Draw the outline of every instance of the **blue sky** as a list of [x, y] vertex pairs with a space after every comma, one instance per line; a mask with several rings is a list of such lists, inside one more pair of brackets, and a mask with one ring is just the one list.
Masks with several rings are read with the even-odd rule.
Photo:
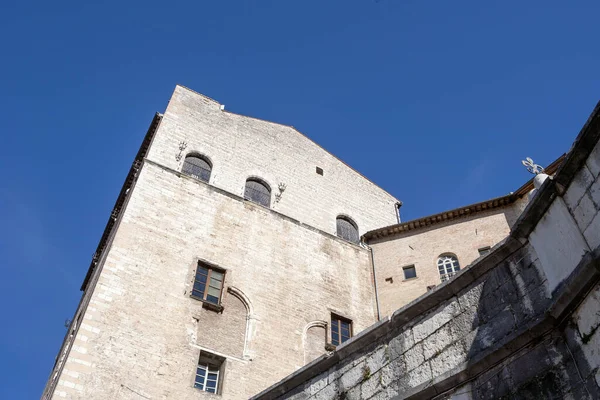
[[430, 2], [413, 0], [228, 1], [180, 2], [4, 2], [0, 9], [0, 34], [3, 39], [0, 67], [0, 105], [2, 112], [0, 159], [0, 253], [1, 257], [0, 302], [5, 327], [0, 331], [0, 399], [38, 399], [65, 333], [64, 320], [72, 317], [80, 296], [79, 288], [121, 185], [155, 111], [163, 111], [177, 82], [224, 103], [228, 110], [294, 126], [404, 202], [402, 218], [406, 220], [512, 192], [530, 177], [519, 161], [529, 155], [544, 166], [567, 151], [600, 96], [598, 29], [599, 1]]

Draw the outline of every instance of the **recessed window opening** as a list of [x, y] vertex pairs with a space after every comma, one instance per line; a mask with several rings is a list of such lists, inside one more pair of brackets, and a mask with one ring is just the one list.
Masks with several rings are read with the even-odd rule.
[[445, 255], [441, 255], [438, 259], [437, 264], [440, 275], [441, 281], [443, 282], [450, 279], [454, 275], [460, 270], [459, 262], [456, 256], [449, 254]]
[[192, 297], [218, 305], [220, 301], [222, 291], [224, 276], [224, 271], [213, 268], [204, 263], [200, 262], [199, 261], [195, 276], [192, 291]]
[[356, 224], [349, 218], [344, 216], [338, 216], [336, 219], [337, 236], [353, 243], [359, 243], [359, 237], [358, 228]]
[[316, 173], [322, 176], [323, 176], [324, 172], [322, 168], [318, 167], [316, 167]]
[[196, 154], [191, 154], [186, 157], [182, 169], [182, 173], [188, 175], [208, 183], [210, 178], [212, 167], [208, 160], [204, 157]]
[[255, 203], [268, 207], [270, 206], [270, 201], [271, 191], [269, 187], [263, 182], [255, 178], [251, 178], [246, 181], [244, 196], [247, 199]]
[[352, 321], [348, 319], [332, 314], [331, 319], [331, 336], [332, 344], [335, 346], [339, 345], [350, 339], [352, 335]]
[[479, 248], [478, 251], [480, 256], [483, 256], [489, 253], [490, 253], [491, 249], [490, 245], [485, 247]]
[[417, 277], [416, 270], [415, 266], [413, 265], [409, 265], [411, 266], [407, 266], [403, 267], [404, 278], [405, 280], [412, 279]]
[[223, 369], [223, 366], [225, 359], [210, 353], [201, 350], [197, 367], [195, 379], [194, 383], [194, 387], [203, 391], [216, 394], [220, 393]]

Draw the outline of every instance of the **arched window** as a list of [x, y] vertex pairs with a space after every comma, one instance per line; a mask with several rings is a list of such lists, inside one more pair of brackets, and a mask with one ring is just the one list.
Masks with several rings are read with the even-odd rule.
[[212, 167], [210, 163], [206, 158], [196, 154], [191, 154], [186, 156], [182, 169], [182, 173], [188, 175], [205, 182], [209, 182]]
[[442, 282], [448, 280], [460, 270], [459, 262], [456, 256], [451, 254], [444, 254], [438, 257], [437, 264]]
[[263, 182], [255, 178], [249, 178], [246, 182], [244, 196], [244, 198], [261, 205], [268, 207], [270, 206], [270, 201], [271, 191], [269, 187]]
[[349, 218], [342, 216], [338, 216], [336, 220], [337, 230], [337, 236], [353, 243], [359, 243], [359, 237], [358, 228], [356, 224]]

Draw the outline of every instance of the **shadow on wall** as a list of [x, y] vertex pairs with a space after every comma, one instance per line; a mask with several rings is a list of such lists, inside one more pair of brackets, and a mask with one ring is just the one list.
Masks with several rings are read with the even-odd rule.
[[[526, 245], [483, 277], [483, 281], [472, 285], [459, 296], [459, 302], [466, 305], [470, 299], [477, 299], [476, 304], [468, 308], [456, 318], [454, 335], [465, 335], [462, 341], [470, 368], [478, 369], [482, 367], [485, 372], [457, 391], [450, 399], [457, 399], [468, 392], [473, 400], [512, 398], [525, 399], [554, 399], [559, 398], [600, 399], [600, 393], [595, 382], [584, 381], [585, 372], [591, 369], [583, 356], [575, 357], [579, 347], [576, 343], [575, 333], [571, 327], [566, 327], [566, 334], [552, 330], [533, 340], [528, 333], [542, 319], [551, 302], [545, 278], [536, 265], [537, 257], [531, 247]], [[501, 349], [517, 352], [494, 367], [493, 353]]]

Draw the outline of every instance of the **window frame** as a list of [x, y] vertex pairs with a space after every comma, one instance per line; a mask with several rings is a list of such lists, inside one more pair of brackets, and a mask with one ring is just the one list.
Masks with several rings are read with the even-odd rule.
[[[443, 253], [437, 257], [436, 264], [440, 277], [441, 283], [451, 280], [453, 276], [455, 276], [461, 270], [459, 258], [455, 254], [451, 253]], [[452, 269], [449, 273], [448, 271], [447, 264], [445, 261], [449, 258], [454, 259], [450, 264]], [[440, 267], [444, 266], [443, 273]]]
[[[335, 348], [350, 340], [353, 336], [353, 321], [336, 313], [331, 313], [330, 324], [328, 331], [329, 339], [330, 339], [329, 344]], [[342, 323], [348, 323], [348, 329], [349, 335], [344, 341], [341, 333], [342, 327]], [[338, 332], [336, 332], [337, 338], [334, 338], [334, 326], [337, 321], [337, 325], [336, 327]], [[339, 342], [336, 344], [335, 342]]]
[[[190, 297], [195, 300], [202, 302], [203, 307], [219, 312], [223, 311], [223, 307], [222, 303], [227, 271], [223, 268], [217, 266], [204, 260], [198, 260], [194, 269], [191, 280]], [[222, 274], [222, 277], [218, 300], [216, 303], [208, 299], [212, 272], [216, 272]], [[203, 268], [207, 270], [206, 278], [206, 282], [204, 282], [197, 280], [199, 268]], [[195, 292], [199, 292], [195, 288], [196, 282], [203, 283], [205, 287], [202, 296], [198, 296]]]
[[[195, 152], [189, 152], [185, 157], [181, 169], [182, 174], [203, 182], [209, 183], [212, 175], [213, 164], [210, 159], [206, 156], [202, 154]], [[186, 160], [189, 158], [195, 158], [204, 161], [210, 168], [208, 171], [208, 176], [206, 180], [200, 174], [200, 176], [189, 173], [184, 170], [186, 165]]]
[[[217, 395], [221, 395], [222, 393], [223, 384], [225, 373], [226, 358], [203, 350], [201, 350], [196, 364], [196, 369], [193, 380], [193, 388], [204, 392]], [[207, 384], [209, 380], [209, 374], [216, 374], [214, 392], [208, 390]], [[203, 376], [198, 372], [202, 369], [205, 371]], [[199, 377], [201, 377], [203, 382], [200, 382]]]
[[[415, 264], [411, 264], [402, 267], [403, 273], [403, 281], [407, 281], [417, 279], [418, 277]], [[414, 275], [415, 276], [406, 278], [406, 270], [408, 270], [410, 269], [414, 270]]]
[[[360, 242], [360, 232], [357, 224], [353, 219], [346, 215], [342, 214], [341, 214], [336, 217], [336, 237], [337, 237], [350, 243], [352, 243], [358, 245]], [[340, 235], [340, 232], [338, 223], [339, 219], [346, 222], [354, 228], [356, 232], [356, 241], [353, 240]]]

